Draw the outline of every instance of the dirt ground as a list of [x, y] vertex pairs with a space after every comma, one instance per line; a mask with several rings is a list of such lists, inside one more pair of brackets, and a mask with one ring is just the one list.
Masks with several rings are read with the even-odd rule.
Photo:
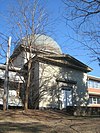
[[64, 114], [63, 114], [60, 112], [53, 111], [49, 110], [45, 110], [41, 111], [37, 110], [29, 110], [26, 112], [25, 112], [22, 110], [9, 110], [5, 112], [4, 113], [1, 109], [0, 111], [0, 133], [100, 133], [100, 117], [79, 117], [71, 116]]

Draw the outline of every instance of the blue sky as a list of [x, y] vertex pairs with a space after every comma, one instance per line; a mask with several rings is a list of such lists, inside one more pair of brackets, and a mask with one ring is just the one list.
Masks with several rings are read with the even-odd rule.
[[[49, 33], [54, 40], [59, 44], [63, 52], [64, 53], [69, 54], [73, 56], [89, 66], [94, 69], [90, 74], [89, 72], [89, 74], [100, 77], [100, 68], [97, 62], [93, 62], [89, 56], [88, 57], [89, 52], [84, 48], [79, 43], [72, 40], [67, 36], [70, 35], [77, 39], [77, 35], [74, 34], [72, 30], [68, 27], [66, 25], [66, 21], [63, 16], [65, 12], [65, 6], [62, 2], [61, 0], [42, 0], [42, 3], [45, 8], [46, 12], [47, 10], [49, 21]], [[6, 11], [9, 6], [8, 6], [10, 2], [14, 4], [15, 4], [14, 0], [0, 0], [0, 32], [2, 32], [7, 34], [7, 26], [4, 20], [5, 19], [1, 14], [2, 11], [7, 17], [7, 11]]]
[[93, 59], [90, 58], [89, 53], [90, 55], [89, 51], [86, 50], [86, 48], [82, 47], [83, 46], [76, 41], [72, 40], [68, 37], [69, 35], [75, 37], [73, 38], [77, 39], [77, 35], [75, 35], [73, 31], [68, 27], [66, 25], [66, 21], [64, 17], [65, 11], [65, 6], [62, 2], [61, 0], [45, 0], [45, 5], [47, 6], [45, 6], [48, 11], [50, 16], [49, 16], [53, 22], [54, 22], [52, 26], [54, 31], [52, 32], [54, 32], [53, 37], [61, 47], [63, 52], [64, 53], [69, 54], [73, 56], [78, 59], [84, 63], [88, 65], [92, 68], [93, 68], [93, 71], [90, 73], [89, 74], [100, 77], [100, 65], [99, 67], [98, 62], [92, 61]]

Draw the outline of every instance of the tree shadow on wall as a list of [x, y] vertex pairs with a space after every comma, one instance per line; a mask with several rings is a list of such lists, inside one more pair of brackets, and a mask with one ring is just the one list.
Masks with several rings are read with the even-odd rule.
[[[73, 112], [77, 113], [75, 114], [78, 115], [85, 115], [85, 114], [87, 111], [87, 106], [89, 102], [89, 101], [88, 97], [89, 98], [88, 94], [87, 85], [87, 81], [86, 77], [87, 78], [84, 72], [78, 70], [74, 70], [69, 68], [64, 68], [66, 69], [62, 69], [62, 77], [67, 79], [69, 80], [76, 81], [77, 83], [74, 87], [73, 89], [72, 87], [73, 98], [72, 103], [73, 101], [73, 106], [76, 108], [73, 108]], [[84, 108], [81, 108], [82, 105]], [[67, 106], [66, 107], [67, 109]]]

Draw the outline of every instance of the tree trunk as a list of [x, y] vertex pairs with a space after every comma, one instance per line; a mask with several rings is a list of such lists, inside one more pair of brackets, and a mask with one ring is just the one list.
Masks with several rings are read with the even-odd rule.
[[29, 102], [28, 104], [29, 98], [29, 93], [30, 87], [31, 73], [31, 67], [32, 63], [31, 58], [31, 46], [29, 46], [29, 52], [30, 50], [29, 55], [28, 67], [28, 71], [27, 74], [28, 72], [27, 77], [27, 82], [26, 86], [25, 99], [24, 108], [26, 112], [28, 108], [28, 106]]

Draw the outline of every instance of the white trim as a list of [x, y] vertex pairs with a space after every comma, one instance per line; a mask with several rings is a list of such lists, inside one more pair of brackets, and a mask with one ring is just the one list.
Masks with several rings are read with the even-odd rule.
[[95, 94], [93, 95], [97, 94], [95, 95], [100, 95], [100, 93], [96, 92], [87, 92], [90, 94]]

